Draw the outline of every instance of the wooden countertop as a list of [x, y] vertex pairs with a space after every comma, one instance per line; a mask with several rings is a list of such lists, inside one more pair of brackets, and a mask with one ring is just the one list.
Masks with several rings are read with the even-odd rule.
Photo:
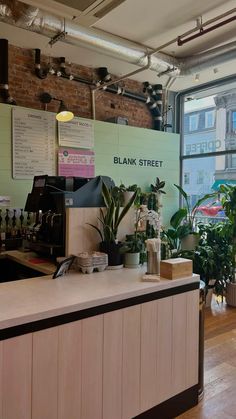
[[41, 257], [34, 252], [26, 252], [18, 250], [6, 250], [8, 251], [1, 252], [0, 255], [0, 259], [2, 258], [6, 258], [21, 264], [25, 266], [36, 270], [45, 274], [51, 274], [55, 271], [56, 267], [54, 263], [49, 260], [45, 258]]
[[[145, 267], [138, 269], [107, 270], [103, 272], [98, 272], [90, 274], [84, 274], [77, 272], [71, 272], [64, 276], [57, 279], [52, 279], [52, 275], [4, 283], [0, 283], [0, 329], [3, 329], [72, 312], [78, 311], [93, 307], [163, 290], [199, 281], [199, 276], [194, 274], [193, 276], [170, 281], [162, 278], [160, 282], [153, 283], [141, 281], [141, 277], [145, 272]], [[27, 256], [18, 255], [17, 251], [11, 251], [11, 257], [18, 262], [22, 261], [29, 266]], [[34, 265], [34, 269], [38, 269], [38, 265]]]

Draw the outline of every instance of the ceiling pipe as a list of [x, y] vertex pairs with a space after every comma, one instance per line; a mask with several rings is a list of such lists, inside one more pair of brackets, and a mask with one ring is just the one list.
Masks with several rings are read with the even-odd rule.
[[179, 66], [181, 75], [191, 75], [195, 73], [198, 73], [210, 67], [216, 67], [221, 64], [235, 59], [236, 55], [236, 41], [232, 42], [207, 51], [203, 53], [190, 57], [179, 62]]
[[[87, 48], [130, 63], [142, 67], [147, 66], [147, 53], [152, 50], [146, 47], [142, 47], [134, 42], [128, 41], [117, 36], [112, 35], [102, 31], [91, 28], [87, 28], [77, 24], [72, 21], [66, 21], [63, 19], [47, 13], [37, 8], [34, 11], [34, 18], [32, 22], [32, 6], [29, 10], [29, 20], [26, 19], [26, 11], [24, 7], [24, 20], [15, 15], [14, 6], [12, 6], [12, 18], [10, 22], [9, 17], [0, 14], [0, 20], [10, 23], [18, 27], [42, 34], [50, 38], [66, 30], [67, 35], [63, 42]], [[165, 54], [161, 53], [158, 56], [152, 57], [150, 68], [158, 73], [172, 68], [175, 63], [175, 59]], [[19, 5], [25, 6], [24, 3], [18, 2], [16, 3]], [[0, 4], [4, 4], [6, 0], [1, 0]]]
[[0, 93], [5, 103], [16, 105], [15, 101], [12, 97], [9, 92], [8, 77], [8, 40], [4, 39], [0, 39], [0, 49], [1, 53], [0, 60]]
[[35, 49], [35, 72], [38, 78], [43, 79], [45, 79], [47, 77], [48, 71], [41, 68], [41, 50], [39, 49]]
[[97, 91], [108, 87], [113, 85], [115, 83], [119, 83], [119, 82], [132, 76], [145, 70], [150, 68], [151, 62], [151, 58], [148, 54], [147, 59], [147, 64], [143, 67], [126, 74], [115, 79], [116, 80], [109, 81], [95, 88], [91, 89], [91, 98], [92, 114], [94, 121], [96, 118], [96, 114], [95, 105], [96, 107], [95, 99], [95, 95]]
[[184, 39], [181, 36], [179, 37], [177, 42], [178, 46], [181, 46], [193, 40], [217, 29], [227, 24], [231, 23], [236, 20], [236, 16], [233, 16], [208, 28], [205, 29], [201, 26], [199, 30], [199, 32]]
[[[83, 78], [76, 75], [73, 75], [73, 80], [71, 77], [71, 73], [67, 72], [66, 70], [65, 57], [60, 57], [60, 67], [61, 73], [60, 77], [66, 79], [75, 81], [95, 88], [94, 82], [88, 79]], [[38, 78], [45, 78], [41, 76], [45, 74], [47, 78], [50, 73], [49, 69], [42, 69], [41, 66], [41, 50], [37, 49], [35, 51], [35, 73]], [[146, 102], [146, 97], [142, 95], [135, 93], [132, 92], [128, 90], [122, 89], [122, 96], [131, 99], [144, 103]], [[106, 92], [108, 92], [114, 94], [120, 94], [119, 91], [119, 86], [112, 85], [110, 86], [106, 86]], [[52, 73], [56, 76], [57, 72]], [[113, 83], [115, 83], [114, 80]]]
[[[179, 37], [174, 38], [165, 44], [155, 49], [148, 48], [135, 43], [99, 30], [83, 27], [71, 21], [67, 21], [43, 11], [26, 5], [16, 1], [9, 4], [9, 0], [0, 0], [0, 20], [25, 29], [42, 34], [51, 38], [65, 30], [67, 34], [63, 41], [75, 45], [81, 46], [130, 63], [143, 68], [147, 65], [149, 55], [150, 59], [150, 64], [149, 68], [159, 74], [166, 74], [175, 77], [180, 74], [182, 76], [188, 75], [231, 60], [235, 58], [236, 44], [232, 47], [232, 43], [224, 46], [213, 49], [208, 52], [191, 57], [187, 57], [182, 59], [171, 57], [159, 51], [162, 50], [168, 46], [178, 41]], [[211, 22], [215, 22], [224, 16], [234, 13], [236, 9], [233, 9], [202, 24], [202, 28], [206, 26]], [[198, 31], [198, 26], [179, 36], [182, 38]], [[11, 10], [11, 15], [9, 18], [9, 7]], [[227, 46], [230, 46], [230, 50], [226, 51]], [[201, 63], [198, 69], [197, 62]], [[190, 67], [193, 60], [193, 68]]]

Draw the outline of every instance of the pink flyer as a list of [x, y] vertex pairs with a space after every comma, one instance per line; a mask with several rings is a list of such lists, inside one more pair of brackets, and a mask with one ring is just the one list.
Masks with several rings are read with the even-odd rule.
[[94, 151], [88, 150], [83, 150], [68, 148], [60, 148], [58, 154], [58, 175], [65, 176], [70, 177], [68, 176], [85, 177], [94, 177], [95, 173], [94, 156]]

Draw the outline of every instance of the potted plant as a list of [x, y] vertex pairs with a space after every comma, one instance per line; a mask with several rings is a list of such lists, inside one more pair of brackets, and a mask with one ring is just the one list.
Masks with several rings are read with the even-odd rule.
[[149, 210], [146, 205], [141, 205], [136, 209], [135, 220], [135, 229], [133, 235], [126, 235], [126, 241], [122, 249], [122, 252], [125, 252], [125, 267], [137, 267], [139, 264], [144, 262], [146, 254], [145, 242], [148, 237], [147, 235], [146, 226], [143, 225], [143, 222], [149, 222], [155, 233], [155, 237], [160, 237], [160, 214], [153, 210]]
[[166, 193], [163, 189], [165, 185], [165, 181], [161, 181], [158, 176], [156, 179], [155, 184], [151, 184], [151, 189], [152, 193], [156, 193], [155, 194], [157, 205], [159, 208], [162, 204], [162, 198], [163, 194], [167, 194]]
[[179, 209], [173, 216], [172, 218], [176, 218], [179, 224], [180, 223], [184, 226], [182, 231], [181, 244], [181, 248], [184, 250], [191, 250], [195, 248], [198, 244], [199, 236], [195, 228], [195, 219], [198, 207], [206, 200], [210, 198], [214, 198], [217, 193], [215, 192], [206, 194], [196, 202], [192, 209], [189, 204], [188, 197], [187, 193], [186, 193], [181, 186], [174, 184], [174, 185], [179, 191], [184, 201], [184, 207]]
[[175, 213], [174, 213], [170, 220], [170, 226], [168, 229], [164, 229], [162, 233], [162, 237], [166, 242], [170, 252], [173, 257], [178, 257], [179, 254], [181, 250], [181, 243], [182, 239], [188, 235], [190, 231], [188, 223], [183, 223], [183, 220], [187, 219], [186, 218], [186, 210], [185, 208], [181, 208]]
[[219, 222], [215, 224], [211, 223], [205, 225], [201, 224], [199, 226], [199, 231], [200, 237], [199, 244], [193, 252], [193, 268], [194, 272], [199, 274], [201, 278], [205, 283], [206, 287], [206, 301], [211, 300], [211, 296], [214, 288], [217, 295], [219, 295], [223, 298], [227, 284], [233, 278], [233, 267], [232, 258], [233, 250], [231, 242], [232, 242], [232, 227], [231, 222]]
[[232, 236], [231, 237], [232, 249], [233, 249], [232, 253], [233, 274], [231, 280], [228, 281], [226, 288], [226, 301], [228, 305], [236, 307], [236, 292], [235, 269], [236, 245], [236, 186], [230, 185], [221, 185], [219, 191], [221, 194], [221, 198], [222, 206], [225, 211], [226, 216], [227, 216], [231, 223], [231, 232]]
[[123, 256], [120, 251], [122, 244], [118, 242], [117, 235], [119, 226], [121, 222], [133, 204], [137, 196], [138, 190], [135, 191], [127, 205], [121, 208], [120, 204], [120, 200], [117, 194], [113, 192], [114, 188], [108, 189], [107, 185], [103, 181], [102, 188], [102, 194], [104, 201], [106, 209], [100, 209], [100, 216], [99, 220], [101, 224], [101, 228], [94, 225], [90, 224], [98, 233], [101, 239], [100, 250], [108, 254], [108, 265], [111, 267], [122, 267]]
[[138, 191], [136, 197], [135, 203], [138, 203], [139, 197], [140, 199], [141, 190], [136, 183], [127, 187], [122, 183], [118, 186], [115, 186], [112, 191], [113, 197], [119, 199], [120, 201], [121, 206], [126, 206], [126, 205], [129, 201], [135, 192]]
[[125, 253], [125, 267], [128, 268], [137, 268], [140, 264], [140, 253], [143, 253], [145, 249], [145, 245], [144, 244], [145, 240], [144, 233], [139, 232], [135, 231], [135, 233], [131, 235], [126, 235], [126, 240], [124, 244], [123, 250]]

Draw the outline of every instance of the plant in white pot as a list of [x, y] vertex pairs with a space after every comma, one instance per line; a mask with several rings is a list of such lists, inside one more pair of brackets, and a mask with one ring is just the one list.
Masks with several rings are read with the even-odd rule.
[[151, 184], [151, 192], [155, 194], [157, 207], [163, 206], [162, 205], [162, 198], [163, 194], [167, 194], [166, 193], [163, 189], [165, 186], [165, 181], [161, 181], [158, 176], [156, 179], [155, 184]]
[[125, 206], [127, 205], [134, 194], [135, 192], [136, 194], [136, 198], [134, 203], [137, 203], [137, 201], [140, 196], [141, 190], [138, 186], [137, 184], [134, 184], [126, 187], [122, 182], [119, 186], [115, 186], [113, 189], [113, 197], [119, 198], [121, 206]]
[[133, 194], [130, 200], [125, 207], [121, 208], [120, 201], [119, 197], [114, 189], [114, 188], [109, 189], [103, 181], [102, 190], [102, 194], [104, 201], [106, 209], [100, 209], [100, 216], [99, 220], [101, 224], [100, 228], [94, 225], [90, 224], [98, 233], [101, 239], [100, 250], [108, 254], [108, 266], [116, 268], [123, 266], [123, 256], [120, 250], [122, 246], [122, 243], [118, 242], [117, 236], [119, 227], [121, 222], [124, 218], [130, 209], [134, 202], [137, 196], [137, 191]]
[[140, 264], [140, 253], [144, 252], [145, 248], [145, 235], [144, 233], [135, 231], [134, 234], [126, 235], [126, 240], [121, 251], [125, 252], [125, 267], [128, 268], [137, 268]]
[[157, 237], [160, 238], [160, 214], [153, 210], [149, 210], [145, 205], [141, 205], [136, 209], [135, 218], [135, 229], [133, 235], [126, 235], [126, 241], [121, 251], [125, 252], [125, 267], [131, 268], [135, 268], [139, 266], [140, 262], [140, 254], [146, 252], [145, 242], [147, 238], [146, 232], [146, 228], [145, 223], [143, 229], [143, 223], [148, 221], [153, 228]]

